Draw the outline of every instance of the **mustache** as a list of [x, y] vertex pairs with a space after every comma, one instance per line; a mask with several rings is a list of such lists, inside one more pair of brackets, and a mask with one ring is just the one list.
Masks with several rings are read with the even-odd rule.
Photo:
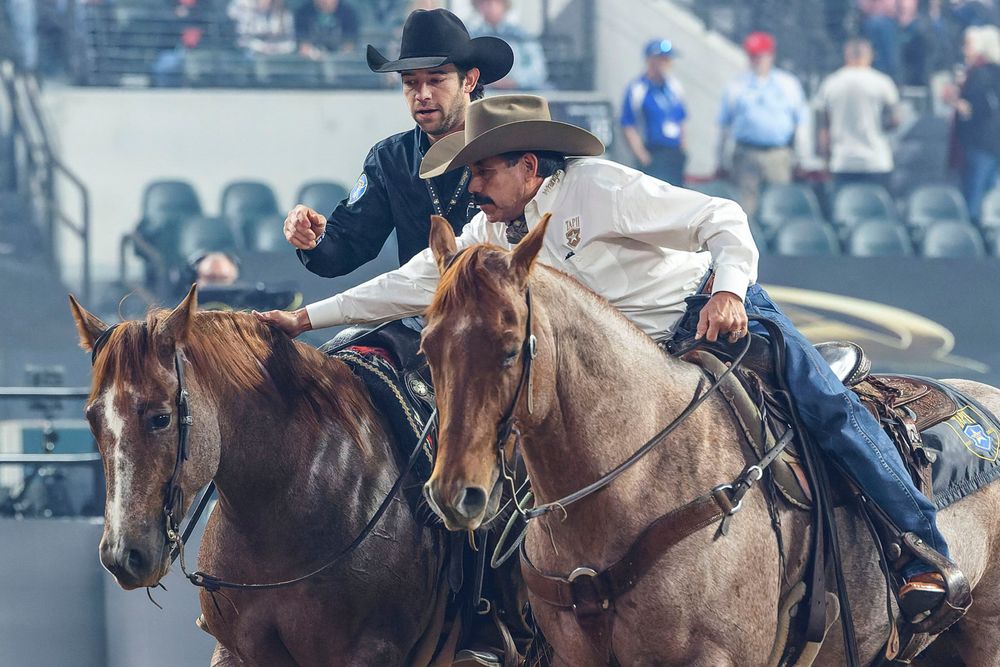
[[473, 200], [476, 205], [480, 206], [488, 204], [491, 205], [495, 205], [495, 202], [490, 198], [486, 196], [477, 194], [474, 193], [472, 196]]

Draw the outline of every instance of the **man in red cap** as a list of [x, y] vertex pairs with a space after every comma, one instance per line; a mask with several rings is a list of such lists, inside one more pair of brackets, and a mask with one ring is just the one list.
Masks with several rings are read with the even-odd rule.
[[751, 70], [733, 81], [724, 93], [719, 119], [721, 131], [719, 157], [720, 168], [724, 163], [723, 157], [730, 135], [735, 143], [732, 161], [732, 172], [740, 191], [740, 202], [750, 217], [755, 213], [758, 194], [762, 185], [788, 183], [791, 179], [794, 162], [794, 144], [797, 131], [806, 114], [806, 100], [801, 85], [795, 76], [774, 66], [775, 40], [769, 33], [753, 32], [744, 40], [744, 48], [750, 60]]

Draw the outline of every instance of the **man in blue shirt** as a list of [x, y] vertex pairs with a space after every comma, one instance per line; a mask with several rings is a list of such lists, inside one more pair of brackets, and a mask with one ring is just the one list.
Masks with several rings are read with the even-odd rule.
[[629, 83], [626, 89], [622, 108], [621, 123], [626, 141], [645, 173], [672, 184], [682, 185], [686, 156], [683, 129], [683, 124], [687, 116], [681, 85], [671, 74], [675, 49], [669, 40], [658, 39], [650, 42], [645, 46], [646, 69], [643, 75]]
[[472, 38], [459, 18], [445, 9], [413, 11], [404, 25], [399, 60], [390, 61], [369, 44], [366, 57], [373, 72], [399, 72], [410, 113], [417, 124], [415, 128], [384, 139], [372, 147], [364, 163], [363, 171], [349, 196], [328, 217], [301, 204], [291, 210], [284, 223], [285, 238], [297, 249], [298, 257], [310, 272], [327, 277], [344, 276], [376, 257], [392, 231], [396, 230], [400, 264], [427, 247], [432, 213], [445, 217], [458, 234], [479, 210], [467, 188], [469, 174], [457, 171], [429, 181], [419, 179], [419, 166], [425, 151], [441, 137], [464, 128], [466, 107], [483, 95], [483, 85], [503, 79], [513, 64], [513, 52], [507, 43], [495, 37]]
[[801, 85], [795, 76], [774, 66], [775, 44], [773, 37], [769, 33], [755, 32], [746, 37], [744, 47], [750, 59], [751, 70], [730, 83], [724, 94], [719, 119], [720, 130], [720, 165], [724, 164], [722, 156], [730, 134], [735, 142], [732, 163], [733, 174], [740, 191], [740, 202], [751, 218], [756, 211], [758, 195], [762, 185], [790, 183], [794, 162], [794, 144], [797, 131], [806, 114], [806, 100]]

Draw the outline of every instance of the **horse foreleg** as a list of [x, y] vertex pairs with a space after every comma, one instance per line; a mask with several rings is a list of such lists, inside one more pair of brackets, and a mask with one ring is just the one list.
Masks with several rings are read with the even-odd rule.
[[244, 665], [243, 661], [233, 654], [220, 643], [217, 643], [210, 662], [210, 667], [240, 667]]

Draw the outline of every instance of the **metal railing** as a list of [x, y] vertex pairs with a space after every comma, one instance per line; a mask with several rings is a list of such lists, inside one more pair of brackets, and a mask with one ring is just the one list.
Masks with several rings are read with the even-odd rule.
[[[2, 60], [0, 64], [0, 85], [6, 95], [12, 113], [11, 130], [14, 143], [15, 177], [19, 192], [30, 199], [34, 215], [42, 221], [48, 258], [54, 267], [57, 263], [56, 237], [59, 225], [68, 230], [81, 242], [81, 294], [89, 302], [91, 295], [90, 236], [90, 196], [86, 185], [58, 156], [53, 148], [41, 110], [37, 78], [24, 72], [11, 60]], [[59, 179], [67, 183], [79, 198], [79, 209], [76, 216], [70, 215], [62, 206], [56, 189]]]

